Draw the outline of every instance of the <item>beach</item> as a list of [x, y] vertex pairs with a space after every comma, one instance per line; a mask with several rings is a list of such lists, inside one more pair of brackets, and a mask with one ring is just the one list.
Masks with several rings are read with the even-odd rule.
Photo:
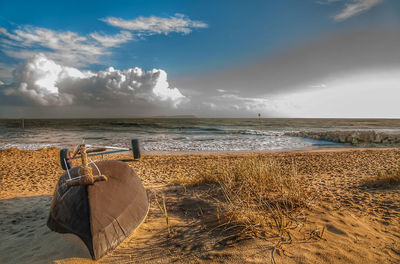
[[[107, 159], [125, 160], [139, 176], [147, 191], [150, 201], [150, 210], [146, 219], [140, 227], [113, 251], [96, 262], [91, 260], [89, 253], [81, 240], [72, 234], [60, 234], [50, 231], [46, 225], [51, 198], [59, 176], [64, 172], [59, 165], [59, 148], [49, 148], [37, 150], [8, 149], [0, 151], [0, 194], [1, 226], [0, 263], [7, 263], [154, 263], [274, 263], [400, 263], [400, 190], [399, 186], [383, 186], [366, 184], [372, 177], [380, 172], [400, 167], [400, 148], [320, 149], [283, 152], [245, 153], [159, 154], [146, 154], [138, 161], [133, 161], [131, 155], [108, 155]], [[262, 236], [242, 239], [228, 239], [229, 233], [226, 228], [219, 228], [213, 221], [219, 213], [219, 206], [213, 196], [215, 185], [207, 184], [188, 185], [179, 183], [180, 178], [195, 177], [212, 164], [216, 166], [230, 162], [243, 162], [256, 156], [258, 159], [273, 160], [283, 167], [295, 165], [297, 177], [302, 179], [301, 183], [316, 197], [311, 205], [304, 209], [305, 217], [302, 226], [291, 231], [294, 238], [304, 236], [305, 239], [294, 239], [288, 243], [280, 243], [278, 248], [279, 238], [266, 234]], [[157, 204], [164, 199], [168, 211], [170, 232], [167, 227], [163, 214]]]
[[223, 1], [95, 1], [32, 1], [0, 0], [0, 264], [62, 264], [85, 263], [114, 264], [149, 263], [196, 263], [339, 264], [400, 263], [400, 0]]

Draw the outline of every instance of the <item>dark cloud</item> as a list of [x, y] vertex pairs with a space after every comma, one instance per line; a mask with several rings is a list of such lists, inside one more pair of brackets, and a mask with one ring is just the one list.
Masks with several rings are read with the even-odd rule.
[[[206, 116], [254, 116], [258, 113], [268, 116], [288, 117], [301, 115], [306, 116], [345, 116], [342, 111], [336, 111], [334, 107], [346, 109], [348, 116], [376, 116], [375, 112], [381, 116], [385, 116], [384, 111], [389, 111], [386, 115], [392, 117], [400, 113], [395, 106], [380, 107], [386, 102], [393, 104], [384, 93], [393, 93], [393, 82], [399, 80], [396, 76], [400, 67], [400, 31], [392, 30], [381, 31], [365, 30], [366, 31], [347, 32], [313, 40], [291, 50], [287, 50], [273, 57], [266, 57], [244, 64], [237, 65], [205, 76], [174, 80], [176, 85], [184, 93], [191, 96], [191, 105], [196, 108], [196, 112]], [[379, 103], [369, 108], [365, 115], [361, 114], [362, 109], [366, 109], [362, 103], [354, 98], [354, 105], [349, 107], [341, 105], [349, 92], [353, 97], [357, 95], [350, 91], [365, 92], [360, 98], [367, 100], [373, 100], [368, 95], [374, 88], [365, 84], [367, 79], [374, 83], [377, 90], [382, 90]], [[320, 113], [311, 105], [316, 105], [319, 100], [329, 104], [325, 110], [324, 105], [320, 105]], [[325, 99], [335, 94], [335, 90], [342, 94], [330, 102]], [[372, 76], [385, 76], [385, 79], [368, 79], [368, 72]]]
[[400, 31], [388, 31], [366, 31], [348, 32], [315, 40], [270, 58], [265, 58], [245, 64], [236, 65], [230, 69], [216, 72], [207, 76], [198, 77], [176, 80], [177, 86], [207, 94], [215, 93], [216, 89], [220, 89], [228, 91], [236, 90], [242, 92], [249, 96], [269, 95], [291, 91], [310, 85], [314, 85], [322, 79], [341, 75], [357, 71], [387, 68], [400, 67]]

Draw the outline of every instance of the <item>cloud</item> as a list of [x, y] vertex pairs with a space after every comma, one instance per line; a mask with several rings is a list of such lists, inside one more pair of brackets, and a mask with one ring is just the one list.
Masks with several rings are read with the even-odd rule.
[[2, 79], [4, 81], [10, 78], [11, 75], [12, 77], [12, 72], [15, 67], [15, 65], [13, 68], [13, 65], [2, 63], [0, 61], [0, 79]]
[[104, 47], [116, 47], [120, 45], [121, 44], [133, 39], [133, 37], [131, 33], [127, 31], [121, 31], [120, 33], [113, 35], [103, 35], [96, 33], [91, 33], [89, 36], [99, 42]]
[[167, 73], [160, 69], [155, 69], [148, 71], [144, 71], [137, 67], [125, 70], [117, 70], [111, 67], [104, 71], [95, 72], [87, 71], [81, 71], [75, 68], [61, 65], [48, 58], [43, 54], [39, 54], [18, 67], [14, 72], [14, 82], [8, 85], [1, 85], [2, 97], [17, 101], [23, 101], [25, 105], [54, 106], [83, 106], [96, 107], [98, 106], [131, 107], [133, 111], [138, 104], [145, 105], [161, 105], [168, 107], [176, 108], [182, 103], [189, 100], [176, 88], [170, 88], [167, 79]]
[[[373, 30], [355, 30], [313, 39], [306, 43], [281, 52], [272, 56], [258, 57], [260, 59], [233, 65], [229, 68], [219, 69], [200, 76], [188, 78], [174, 79], [175, 86], [184, 88], [185, 94], [195, 94], [191, 91], [197, 92], [191, 99], [191, 105], [198, 105], [202, 102], [213, 103], [196, 108], [196, 114], [207, 116], [227, 116], [244, 117], [253, 116], [258, 112], [266, 116], [283, 117], [298, 116], [295, 111], [287, 111], [293, 108], [293, 101], [281, 96], [311, 91], [328, 90], [333, 93], [335, 89], [346, 95], [346, 91], [338, 89], [348, 82], [333, 83], [332, 79], [363, 72], [372, 73], [383, 70], [400, 68], [400, 32], [396, 30]], [[310, 96], [309, 101], [303, 100], [304, 105], [312, 105], [320, 102]], [[353, 105], [354, 111], [349, 108], [349, 116], [357, 110], [357, 105], [363, 103], [356, 100]], [[360, 79], [359, 86], [353, 83], [361, 94], [364, 82], [359, 75]], [[387, 110], [386, 115], [392, 116], [388, 105], [384, 105], [383, 109]], [[374, 109], [384, 117], [384, 110], [379, 110], [379, 104]], [[325, 111], [319, 116], [329, 115], [329, 111]], [[219, 97], [224, 94], [232, 94], [228, 97]], [[374, 82], [378, 90], [380, 85]], [[368, 110], [365, 115], [372, 114]], [[350, 85], [345, 88], [351, 90]], [[340, 103], [340, 99], [334, 102]]]
[[218, 70], [188, 79], [174, 79], [175, 84], [188, 90], [199, 91], [204, 94], [215, 94], [217, 89], [228, 91], [233, 94], [234, 89], [243, 93], [248, 97], [262, 97], [299, 89], [311, 89], [310, 85], [324, 84], [323, 80], [331, 76], [340, 76], [349, 72], [366, 71], [385, 68], [396, 68], [400, 66], [400, 32], [396, 30], [356, 30], [332, 35], [322, 38], [313, 39], [307, 43], [268, 57], [261, 57], [257, 60], [249, 61], [248, 63], [232, 64], [231, 68]]
[[[0, 41], [2, 49], [8, 56], [21, 59], [29, 59], [39, 52], [45, 53], [46, 56], [58, 62], [69, 65], [85, 65], [98, 62], [98, 58], [105, 54], [109, 54], [107, 50], [108, 45], [103, 45], [104, 41], [108, 37], [96, 35], [95, 36], [99, 37], [100, 41], [92, 37], [85, 37], [73, 32], [67, 31], [60, 32], [44, 28], [28, 26], [24, 26], [9, 33], [5, 28], [0, 28], [0, 34], [4, 36]], [[116, 45], [127, 41], [130, 39], [125, 36], [125, 38], [120, 38], [120, 42], [115, 42]]]
[[[212, 113], [220, 116], [253, 117], [260, 113], [265, 117], [325, 118], [350, 118], [400, 118], [400, 107], [397, 101], [400, 96], [400, 91], [397, 86], [400, 82], [400, 66], [398, 68], [362, 71], [338, 75], [334, 78], [332, 77], [322, 80], [327, 84], [313, 85], [312, 89], [303, 85], [298, 85], [297, 89], [280, 94], [274, 94], [254, 96], [250, 97], [243, 91], [239, 94], [233, 94], [229, 93], [215, 96], [211, 96], [203, 99], [203, 108], [207, 107], [210, 110], [205, 115]], [[192, 106], [196, 103], [192, 101]]]
[[[337, 21], [343, 21], [353, 16], [367, 11], [373, 7], [381, 3], [382, 3], [383, 0], [352, 0], [351, 3], [346, 4], [345, 8], [339, 13], [333, 17]], [[334, 1], [329, 1], [332, 2]]]
[[254, 113], [259, 112], [266, 113], [270, 114], [271, 112], [275, 112], [277, 107], [276, 102], [271, 100], [268, 98], [260, 96], [261, 97], [250, 97], [242, 96], [235, 94], [225, 94], [211, 98], [210, 104], [214, 105], [214, 109], [223, 110], [230, 111], [228, 110], [240, 111], [250, 113]]
[[156, 34], [164, 34], [166, 35], [173, 32], [188, 34], [195, 28], [205, 28], [209, 26], [205, 23], [200, 21], [194, 21], [185, 16], [181, 14], [177, 14], [168, 18], [165, 18], [153, 16], [147, 17], [139, 17], [135, 19], [131, 20], [125, 20], [121, 18], [109, 17], [101, 19], [103, 21], [109, 24], [109, 25], [129, 30], [141, 32], [149, 35]]
[[321, 88], [322, 89], [327, 87], [327, 85], [323, 84], [314, 84], [316, 85], [311, 85], [308, 87], [313, 88]]
[[214, 96], [210, 96], [199, 99], [200, 98], [193, 98], [191, 105], [192, 109], [186, 109], [192, 112], [195, 110], [195, 113], [205, 116], [234, 117], [256, 117], [259, 112], [264, 116], [283, 116], [278, 111], [286, 102], [281, 101], [272, 97], [263, 96], [251, 97], [240, 94], [227, 93], [225, 94], [221, 94]]
[[203, 28], [208, 26], [204, 23], [199, 21], [193, 21], [183, 15], [177, 14], [169, 18], [151, 17], [142, 17], [132, 20], [124, 20], [119, 18], [109, 17], [110, 18], [101, 19], [110, 25], [130, 30], [134, 32], [123, 30], [116, 34], [110, 35], [94, 32], [84, 36], [74, 32], [68, 31], [57, 31], [45, 28], [30, 26], [22, 26], [9, 32], [6, 28], [0, 28], [0, 47], [5, 54], [11, 57], [25, 60], [33, 57], [38, 53], [44, 53], [48, 58], [64, 65], [75, 66], [85, 66], [100, 62], [100, 58], [111, 54], [111, 49], [129, 41], [141, 39], [144, 35], [163, 34], [167, 34], [171, 32], [177, 32], [187, 34], [191, 32], [193, 28]]
[[398, 85], [400, 82], [400, 67], [391, 69], [357, 72], [359, 73], [346, 74], [325, 80], [329, 84], [324, 87], [320, 87], [313, 89], [308, 89], [295, 91], [271, 97], [271, 99], [277, 106], [277, 110], [281, 115], [293, 117], [307, 117], [311, 118], [326, 117], [335, 117], [374, 118], [400, 118], [400, 107], [398, 103], [400, 92]]

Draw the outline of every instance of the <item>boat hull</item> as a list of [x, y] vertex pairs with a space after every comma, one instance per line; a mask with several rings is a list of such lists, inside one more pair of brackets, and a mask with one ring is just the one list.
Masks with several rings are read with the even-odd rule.
[[[67, 173], [63, 174], [60, 178], [54, 193], [50, 208], [50, 212], [47, 224], [51, 230], [62, 233], [73, 233], [80, 237], [87, 247], [93, 259], [99, 259], [117, 246], [137, 228], [144, 220], [147, 214], [149, 208], [149, 204], [146, 192], [139, 178], [129, 165], [123, 162], [110, 160], [96, 163], [102, 174], [107, 176], [108, 181], [97, 182], [93, 185], [67, 187], [66, 182], [69, 178]], [[71, 178], [78, 177], [79, 166], [70, 170]], [[95, 166], [91, 165], [94, 175], [98, 174]]]

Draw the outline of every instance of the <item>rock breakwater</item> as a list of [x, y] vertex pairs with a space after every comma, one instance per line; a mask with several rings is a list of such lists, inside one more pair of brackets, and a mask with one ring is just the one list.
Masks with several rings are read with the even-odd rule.
[[318, 132], [304, 131], [299, 131], [297, 132], [291, 132], [285, 133], [285, 135], [292, 136], [322, 140], [339, 143], [348, 143], [354, 145], [400, 145], [400, 134], [395, 134], [383, 132], [369, 131], [322, 131]]

